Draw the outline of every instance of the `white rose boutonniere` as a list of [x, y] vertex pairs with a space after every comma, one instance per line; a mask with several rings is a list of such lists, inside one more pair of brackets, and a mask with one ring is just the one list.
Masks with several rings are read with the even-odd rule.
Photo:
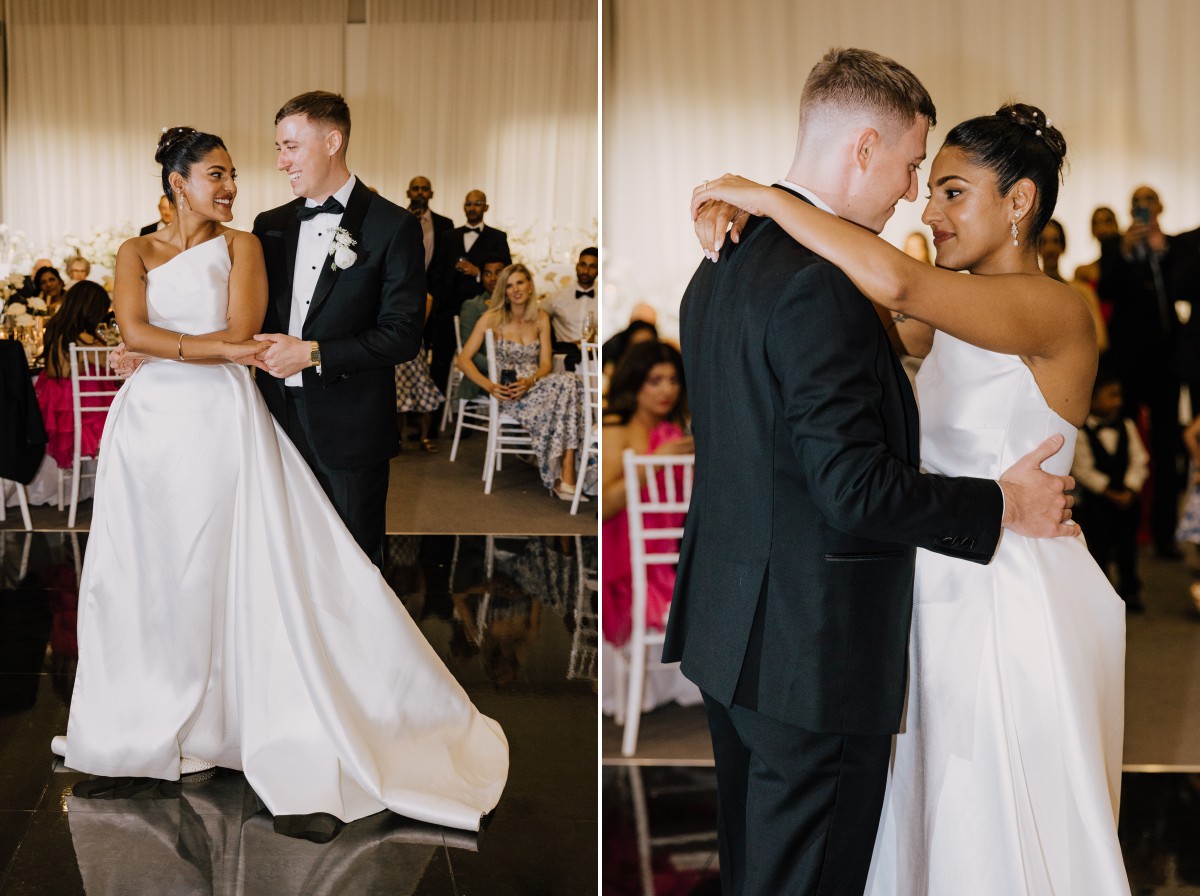
[[357, 260], [357, 255], [352, 248], [357, 243], [343, 227], [337, 227], [328, 253], [334, 258], [330, 268], [333, 272], [351, 267]]

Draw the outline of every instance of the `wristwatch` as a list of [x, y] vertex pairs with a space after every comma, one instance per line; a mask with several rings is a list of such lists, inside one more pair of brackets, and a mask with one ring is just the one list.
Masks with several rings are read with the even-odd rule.
[[312, 366], [321, 366], [321, 356], [319, 344], [316, 340], [310, 343], [310, 362]]

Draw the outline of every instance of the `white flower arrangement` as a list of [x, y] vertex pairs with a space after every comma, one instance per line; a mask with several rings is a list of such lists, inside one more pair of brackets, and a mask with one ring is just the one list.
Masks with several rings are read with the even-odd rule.
[[357, 255], [352, 248], [358, 242], [353, 239], [348, 231], [339, 226], [335, 230], [328, 254], [334, 258], [330, 269], [335, 272], [351, 267], [357, 260]]

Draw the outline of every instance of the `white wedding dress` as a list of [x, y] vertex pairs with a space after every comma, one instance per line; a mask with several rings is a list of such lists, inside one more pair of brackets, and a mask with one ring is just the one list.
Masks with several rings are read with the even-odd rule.
[[[1082, 538], [1030, 539], [1005, 531], [992, 563], [980, 565], [925, 551], [918, 551], [907, 707], [903, 731], [898, 735], [867, 890], [871, 896], [946, 896], [970, 893], [974, 896], [1129, 896], [1116, 829], [1123, 739], [1124, 605], [1088, 553]], [[918, 376], [922, 462], [929, 473], [995, 478], [1054, 432], [1063, 434], [1067, 444], [1042, 467], [1055, 474], [1069, 473], [1077, 430], [1048, 407], [1028, 367], [1017, 357], [982, 350], [939, 332]]]
[[[508, 773], [508, 745], [500, 725], [479, 713], [340, 520], [302, 458], [268, 412], [246, 366], [151, 360], [142, 364], [117, 395], [108, 416], [99, 457], [96, 497], [80, 588], [78, 619], [80, 654], [67, 734], [66, 763], [71, 769], [107, 776], [179, 777], [181, 755], [241, 771], [273, 814], [329, 813], [347, 822], [387, 809], [413, 819], [473, 831], [498, 801]], [[225, 238], [217, 237], [180, 254], [146, 276], [150, 323], [175, 331], [206, 333], [226, 326], [230, 259]]]

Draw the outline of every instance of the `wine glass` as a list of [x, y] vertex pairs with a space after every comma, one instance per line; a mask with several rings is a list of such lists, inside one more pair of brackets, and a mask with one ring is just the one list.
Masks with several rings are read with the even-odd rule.
[[585, 313], [582, 326], [582, 337], [585, 342], [594, 342], [596, 336], [597, 324], [595, 312], [589, 310]]

